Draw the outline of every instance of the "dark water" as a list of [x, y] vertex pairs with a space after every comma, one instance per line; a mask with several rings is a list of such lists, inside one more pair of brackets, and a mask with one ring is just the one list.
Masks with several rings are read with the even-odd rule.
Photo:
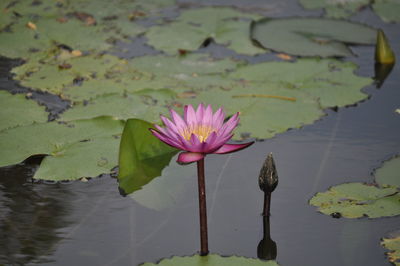
[[[384, 254], [385, 250], [380, 246], [380, 238], [400, 228], [400, 217], [376, 219], [336, 219], [319, 213], [306, 203], [315, 193], [344, 182], [373, 182], [372, 171], [381, 165], [382, 161], [400, 152], [400, 115], [394, 112], [400, 105], [400, 68], [397, 64], [380, 89], [372, 85], [363, 90], [372, 96], [369, 100], [352, 107], [326, 111], [327, 115], [313, 125], [306, 126], [299, 130], [291, 130], [272, 139], [257, 143], [246, 150], [230, 155], [208, 156], [206, 160], [206, 172], [209, 224], [209, 243], [211, 252], [226, 255], [257, 257], [257, 247], [264, 234], [261, 214], [263, 197], [257, 183], [258, 173], [267, 154], [273, 152], [280, 178], [278, 187], [273, 194], [270, 225], [271, 237], [277, 244], [277, 261], [282, 265], [363, 265], [367, 266], [390, 265]], [[41, 158], [19, 165], [0, 169], [0, 264], [13, 265], [135, 265], [145, 262], [155, 262], [165, 257], [194, 254], [199, 250], [197, 187], [195, 173], [184, 180], [184, 194], [175, 203], [173, 207], [162, 211], [149, 210], [128, 197], [123, 197], [119, 194], [117, 181], [107, 175], [84, 182], [54, 183], [32, 182], [31, 178]], [[364, 10], [353, 19], [384, 29], [396, 54], [400, 56], [399, 26], [394, 24], [384, 24], [369, 10]], [[360, 57], [352, 60], [361, 65], [358, 75], [374, 77], [373, 47], [361, 47], [353, 49]], [[301, 8], [291, 0], [268, 5], [264, 13], [295, 15]], [[15, 84], [2, 72], [0, 89], [14, 89]], [[47, 99], [50, 109], [62, 110], [65, 103]], [[220, 56], [226, 55], [226, 51], [220, 47], [213, 45], [206, 49]], [[317, 12], [301, 12], [300, 14], [320, 14]], [[135, 41], [131, 47], [140, 45], [141, 41]], [[261, 61], [264, 57], [256, 57], [253, 61]], [[244, 5], [242, 1], [233, 1], [238, 5]], [[256, 7], [262, 1], [252, 1]], [[35, 95], [42, 101], [46, 96]]]

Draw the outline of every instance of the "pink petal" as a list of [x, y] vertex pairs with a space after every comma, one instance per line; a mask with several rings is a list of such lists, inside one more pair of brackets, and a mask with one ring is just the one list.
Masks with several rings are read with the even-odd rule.
[[203, 103], [200, 103], [198, 107], [197, 106], [196, 115], [197, 121], [200, 125], [202, 123], [205, 109]]
[[156, 137], [166, 144], [175, 148], [181, 149], [184, 148], [180, 144], [169, 138], [165, 135], [153, 129], [150, 129], [151, 133]]
[[175, 124], [167, 118], [161, 115], [160, 117], [165, 126], [172, 131], [178, 134], [179, 134], [179, 131]]
[[204, 158], [205, 156], [205, 155], [201, 153], [187, 152], [183, 152], [178, 155], [178, 157], [177, 162], [181, 164], [187, 164], [198, 161]]
[[206, 153], [210, 153], [218, 148], [220, 148], [219, 147], [215, 145], [215, 141], [217, 140], [218, 136], [216, 132], [212, 132], [207, 138], [205, 142], [205, 146], [203, 152]]
[[197, 123], [196, 113], [192, 105], [186, 105], [184, 108], [184, 118], [186, 122], [187, 125], [190, 126], [196, 125]]
[[170, 109], [171, 116], [174, 121], [174, 122], [176, 126], [179, 131], [183, 131], [187, 126], [185, 122], [177, 112], [172, 109]]
[[194, 152], [203, 152], [204, 149], [206, 145], [205, 143], [201, 142], [200, 141], [196, 135], [192, 133], [190, 141], [191, 146], [189, 150], [189, 151]]
[[213, 112], [211, 106], [212, 105], [208, 105], [206, 109], [205, 110], [203, 117], [203, 125], [210, 125], [211, 127], [212, 123], [213, 117]]
[[218, 133], [220, 134], [218, 135], [224, 136], [230, 134], [237, 125], [239, 121], [238, 115], [240, 114], [238, 113], [237, 113], [234, 115], [223, 125]]
[[212, 127], [216, 129], [216, 130], [220, 129], [223, 123], [225, 115], [222, 108], [219, 108], [213, 116], [213, 118]]
[[224, 136], [220, 136], [216, 139], [214, 144], [212, 145], [215, 147], [214, 151], [218, 149], [222, 146], [233, 137], [233, 134], [231, 134]]
[[220, 148], [218, 150], [213, 153], [217, 154], [224, 154], [238, 151], [248, 147], [254, 143], [254, 141], [251, 142], [242, 144], [225, 144]]

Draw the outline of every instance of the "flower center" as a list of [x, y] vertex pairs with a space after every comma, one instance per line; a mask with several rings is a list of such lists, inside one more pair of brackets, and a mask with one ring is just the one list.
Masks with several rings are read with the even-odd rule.
[[209, 125], [205, 125], [199, 124], [201, 125], [197, 125], [189, 126], [183, 130], [183, 131], [181, 134], [186, 140], [190, 140], [192, 134], [195, 134], [199, 140], [201, 142], [205, 142], [208, 137], [212, 132], [216, 132], [216, 130], [212, 127]]

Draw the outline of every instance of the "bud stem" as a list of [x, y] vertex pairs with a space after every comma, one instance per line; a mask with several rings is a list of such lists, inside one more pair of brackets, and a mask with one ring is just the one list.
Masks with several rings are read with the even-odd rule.
[[271, 192], [267, 191], [268, 192], [264, 192], [264, 201], [263, 216], [265, 216], [269, 217], [270, 215], [271, 196]]
[[200, 233], [201, 247], [200, 254], [201, 256], [205, 256], [209, 253], [208, 246], [208, 239], [207, 220], [207, 216], [206, 211], [207, 213], [206, 204], [205, 179], [204, 170], [204, 159], [202, 159], [197, 162], [198, 184], [199, 202], [200, 229]]

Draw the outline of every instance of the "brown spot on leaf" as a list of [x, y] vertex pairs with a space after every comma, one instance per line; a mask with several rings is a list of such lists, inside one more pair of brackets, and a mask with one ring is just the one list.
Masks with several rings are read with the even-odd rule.
[[97, 24], [96, 19], [91, 15], [87, 13], [83, 12], [74, 12], [73, 14], [76, 18], [85, 23], [86, 26], [93, 26]]
[[283, 60], [291, 60], [294, 58], [289, 55], [282, 53], [278, 53], [280, 54], [276, 54], [277, 57]]
[[32, 30], [37, 30], [37, 26], [33, 23], [29, 21], [26, 25], [26, 27], [27, 27]]
[[64, 64], [61, 64], [57, 67], [61, 70], [65, 69], [69, 69], [73, 66], [72, 65], [67, 63], [62, 63]]
[[179, 98], [195, 98], [197, 95], [197, 93], [192, 91], [186, 91], [182, 93], [180, 93], [176, 96]]

